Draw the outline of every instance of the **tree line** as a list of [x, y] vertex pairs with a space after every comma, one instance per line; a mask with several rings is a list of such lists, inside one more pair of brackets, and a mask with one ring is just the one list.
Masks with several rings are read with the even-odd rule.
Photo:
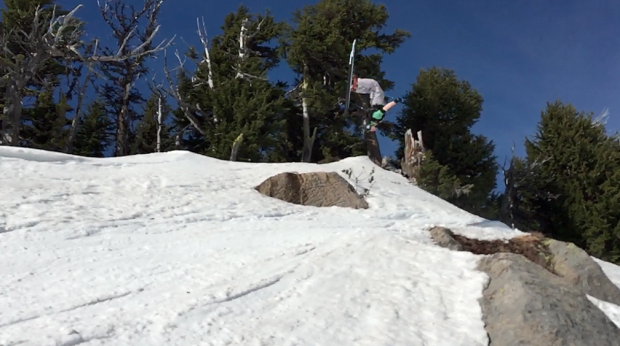
[[[186, 150], [221, 159], [235, 159], [248, 162], [329, 162], [367, 153], [360, 118], [339, 115], [334, 106], [345, 93], [350, 44], [357, 38], [356, 73], [377, 80], [388, 93], [395, 84], [386, 78], [382, 65], [383, 55], [395, 52], [411, 35], [403, 29], [384, 32], [389, 16], [386, 6], [367, 0], [321, 0], [294, 11], [289, 21], [278, 21], [268, 12], [253, 12], [243, 4], [222, 19], [222, 33], [210, 38], [202, 21], [196, 20], [199, 45], [173, 51], [174, 37], [156, 43], [163, 0], [145, 0], [137, 7], [120, 0], [103, 1], [99, 10], [114, 39], [110, 45], [104, 45], [97, 39], [87, 40], [84, 23], [79, 17], [80, 6], [66, 10], [51, 0], [6, 0], [0, 24], [0, 102], [4, 108], [0, 120], [0, 143], [94, 157], [131, 155], [174, 150]], [[421, 70], [403, 98], [403, 108], [392, 129], [381, 131], [401, 145], [394, 155], [402, 160], [406, 130], [422, 131], [425, 150], [424, 163], [414, 179], [420, 187], [470, 212], [491, 219], [497, 219], [526, 231], [540, 231], [552, 237], [573, 242], [595, 256], [614, 262], [620, 261], [620, 179], [620, 148], [617, 134], [608, 134], [604, 124], [591, 113], [576, 110], [570, 103], [550, 102], [542, 112], [536, 133], [524, 141], [526, 157], [513, 156], [500, 165], [491, 140], [470, 130], [480, 119], [484, 98], [469, 82], [461, 79], [450, 69], [434, 67]], [[269, 80], [269, 72], [286, 65], [295, 76], [294, 83]], [[506, 186], [502, 193], [496, 191], [496, 177], [501, 172]], [[163, 59], [162, 71], [154, 71], [152, 59]], [[147, 92], [140, 91], [139, 83], [148, 84]]]

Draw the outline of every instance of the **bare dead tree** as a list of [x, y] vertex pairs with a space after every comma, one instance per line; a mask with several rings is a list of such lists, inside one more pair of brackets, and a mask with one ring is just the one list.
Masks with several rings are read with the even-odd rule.
[[163, 88], [163, 83], [156, 84], [153, 82], [149, 84], [149, 88], [153, 93], [153, 94], [157, 95], [158, 106], [157, 111], [157, 124], [156, 147], [156, 152], [162, 152], [162, 143], [163, 121], [163, 103], [167, 95], [167, 94]]
[[[201, 111], [198, 106], [194, 106], [189, 103], [189, 101], [186, 101], [177, 83], [175, 83], [171, 75], [171, 72], [177, 72], [184, 73], [184, 68], [185, 60], [181, 58], [179, 53], [175, 51], [175, 55], [179, 61], [179, 65], [171, 71], [168, 69], [167, 56], [166, 50], [164, 53], [164, 73], [168, 83], [168, 87], [165, 92], [174, 99], [185, 116], [193, 127], [202, 135], [206, 135], [206, 131], [203, 127], [203, 123], [198, 118], [202, 112]], [[186, 126], [177, 136], [177, 147], [180, 146], [180, 140], [183, 134], [190, 126]]]
[[255, 35], [259, 33], [262, 25], [267, 17], [266, 15], [258, 24], [256, 29], [253, 33], [249, 31], [248, 26], [249, 18], [243, 18], [240, 29], [240, 33], [238, 41], [239, 46], [238, 51], [238, 55], [237, 66], [232, 67], [236, 74], [236, 78], [253, 79], [258, 79], [267, 80], [267, 78], [253, 75], [246, 73], [242, 71], [242, 65], [243, 63], [251, 53], [255, 53], [249, 49], [247, 44], [248, 40], [252, 39]]
[[511, 150], [510, 164], [506, 168], [506, 162], [502, 165], [497, 164], [501, 167], [503, 173], [505, 188], [500, 207], [500, 214], [503, 221], [509, 223], [512, 228], [520, 227], [526, 219], [535, 218], [536, 211], [532, 215], [527, 211], [523, 210], [521, 203], [521, 195], [526, 189], [528, 194], [542, 200], [551, 200], [560, 196], [541, 189], [531, 183], [539, 176], [539, 171], [543, 165], [551, 159], [550, 157], [542, 158], [538, 158], [532, 162], [524, 162], [520, 165], [517, 165], [517, 158], [515, 154], [515, 144], [513, 143]]
[[[132, 109], [131, 104], [146, 102], [135, 88], [135, 84], [139, 80], [140, 76], [148, 73], [148, 68], [144, 65], [147, 58], [152, 57], [155, 53], [147, 53], [133, 56], [122, 61], [111, 61], [101, 65], [102, 72], [109, 81], [103, 88], [102, 94], [109, 101], [107, 106], [116, 119], [116, 132], [115, 157], [129, 154], [129, 138], [132, 122], [139, 117]], [[139, 48], [143, 51], [150, 51], [153, 47], [151, 37], [158, 31], [159, 27], [157, 20], [164, 0], [145, 0], [141, 9], [137, 9], [132, 6], [128, 6], [121, 0], [105, 0], [104, 5], [98, 2], [101, 14], [104, 20], [112, 30], [113, 36], [116, 39], [119, 53], [128, 55]], [[135, 39], [139, 44], [138, 48], [130, 48], [128, 43]], [[140, 31], [140, 21], [146, 17], [145, 31]], [[113, 49], [107, 48], [103, 51], [111, 53]]]
[[421, 167], [425, 157], [423, 144], [422, 131], [418, 131], [417, 134], [418, 139], [416, 141], [410, 128], [405, 132], [404, 139], [405, 145], [403, 157], [401, 161], [401, 168], [404, 176], [406, 176], [412, 183], [416, 184], [417, 173]]
[[84, 101], [86, 96], [86, 92], [89, 84], [93, 85], [92, 84], [94, 80], [93, 77], [93, 69], [87, 69], [86, 73], [86, 77], [84, 78], [83, 83], [79, 86], [77, 98], [77, 104], [75, 110], [75, 114], [73, 120], [72, 120], [66, 145], [65, 146], [65, 153], [72, 154], [74, 145], [75, 138], [78, 132], [81, 120]]
[[197, 32], [203, 47], [204, 52], [203, 59], [198, 63], [199, 65], [203, 64], [207, 64], [207, 77], [208, 75], [207, 82], [209, 87], [212, 91], [214, 88], [214, 84], [212, 70], [211, 60], [209, 51], [208, 46], [208, 36], [205, 23], [202, 17], [202, 29], [200, 23], [197, 17]]
[[[164, 41], [156, 47], [152, 47], [151, 43], [160, 26], [155, 26], [140, 46], [130, 50], [125, 48], [127, 42], [123, 43], [116, 54], [96, 55], [96, 49], [98, 42], [97, 38], [89, 44], [82, 41], [84, 31], [82, 22], [74, 17], [77, 10], [83, 6], [79, 5], [65, 15], [56, 17], [56, 6], [54, 6], [51, 17], [45, 16], [44, 9], [39, 6], [35, 8], [33, 22], [26, 27], [3, 32], [0, 41], [0, 63], [3, 73], [0, 83], [6, 90], [6, 97], [3, 113], [2, 132], [0, 137], [5, 139], [1, 142], [13, 145], [19, 144], [22, 112], [22, 103], [25, 96], [25, 90], [28, 83], [36, 80], [38, 73], [49, 59], [59, 58], [68, 61], [81, 62], [90, 69], [94, 69], [95, 65], [104, 62], [118, 62], [155, 53], [167, 47], [172, 41]], [[9, 42], [19, 47], [23, 53], [12, 52]], [[85, 53], [84, 47], [95, 46], [92, 54]]]
[[[192, 105], [189, 101], [185, 99], [178, 85], [172, 77], [171, 72], [182, 73], [186, 73], [185, 64], [187, 59], [181, 59], [180, 52], [174, 51], [178, 61], [178, 66], [171, 70], [168, 67], [167, 55], [164, 51], [164, 72], [168, 85], [167, 89], [161, 88], [164, 92], [175, 100], [190, 124], [186, 126], [177, 133], [175, 144], [176, 148], [180, 149], [182, 136], [188, 128], [192, 127], [202, 135], [207, 135], [203, 127], [203, 122], [198, 119], [203, 117], [199, 105]], [[207, 81], [201, 80], [192, 75], [193, 88], [206, 83], [211, 90], [215, 90], [215, 84], [212, 71], [212, 64], [209, 50], [208, 39], [208, 35], [203, 17], [202, 22], [197, 17], [197, 33], [203, 48], [202, 60], [195, 58], [192, 53], [187, 56], [199, 67], [205, 64], [207, 71]], [[212, 122], [217, 123], [217, 118], [214, 114]]]
[[309, 77], [308, 66], [304, 65], [303, 81], [302, 82], [300, 95], [302, 107], [303, 127], [303, 139], [304, 137], [302, 152], [302, 162], [311, 162], [312, 151], [316, 136], [317, 130], [316, 126], [314, 129], [312, 135], [310, 135], [310, 111], [308, 101], [308, 83]]

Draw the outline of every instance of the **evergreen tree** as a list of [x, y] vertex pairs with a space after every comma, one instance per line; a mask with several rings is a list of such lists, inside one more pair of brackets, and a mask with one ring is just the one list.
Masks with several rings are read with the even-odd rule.
[[415, 132], [422, 130], [424, 146], [432, 155], [420, 171], [420, 180], [427, 182], [425, 188], [431, 191], [442, 191], [441, 197], [470, 212], [483, 216], [489, 216], [495, 213], [492, 200], [496, 199], [492, 192], [496, 184], [497, 167], [494, 154], [494, 144], [484, 136], [470, 133], [472, 126], [479, 120], [482, 109], [483, 98], [467, 81], [459, 80], [453, 70], [437, 68], [422, 70], [403, 102], [404, 109], [397, 117], [392, 137], [401, 143], [396, 155], [401, 159], [404, 151], [404, 134], [409, 129]]
[[22, 133], [23, 138], [28, 142], [28, 146], [33, 148], [59, 152], [63, 150], [68, 133], [68, 126], [70, 122], [65, 115], [70, 108], [64, 94], [60, 93], [59, 101], [53, 100], [53, 85], [50, 85], [37, 95], [35, 105], [31, 108], [25, 109], [23, 114], [24, 126]]
[[[285, 24], [275, 21], [272, 15], [251, 14], [248, 8], [241, 4], [236, 13], [227, 14], [222, 27], [223, 34], [214, 37], [209, 52], [210, 65], [206, 63], [199, 63], [198, 68], [192, 77], [182, 76], [179, 81], [179, 85], [188, 103], [198, 105], [206, 134], [201, 143], [192, 144], [189, 149], [220, 159], [228, 159], [235, 139], [243, 132], [244, 140], [238, 152], [238, 160], [258, 162], [256, 161], [278, 160], [282, 152], [280, 143], [285, 140], [283, 130], [286, 123], [287, 107], [281, 82], [271, 83], [267, 78], [268, 72], [277, 67], [280, 61], [278, 47], [272, 47], [272, 41], [277, 40], [285, 28]], [[193, 48], [188, 54], [195, 62], [200, 59]], [[182, 127], [186, 120], [177, 121], [177, 127]], [[196, 133], [192, 132], [191, 136], [196, 139]]]
[[159, 121], [160, 101], [161, 103], [162, 120], [161, 131], [161, 153], [172, 148], [173, 142], [170, 137], [170, 131], [169, 126], [164, 122], [169, 118], [170, 108], [164, 97], [157, 92], [153, 92], [146, 104], [143, 112], [144, 116], [137, 126], [136, 137], [133, 143], [131, 153], [132, 155], [139, 154], [144, 154], [157, 152], [158, 133]]
[[[386, 7], [367, 0], [322, 0], [315, 4], [306, 6], [293, 13], [293, 27], [290, 32], [286, 51], [287, 61], [297, 76], [297, 83], [305, 85], [303, 92], [309, 109], [311, 128], [317, 128], [317, 136], [312, 153], [312, 161], [331, 161], [366, 153], [360, 128], [360, 119], [335, 116], [333, 109], [339, 97], [344, 97], [347, 81], [349, 56], [352, 42], [357, 39], [356, 67], [355, 72], [361, 77], [376, 79], [384, 90], [388, 91], [393, 88], [393, 82], [384, 78], [385, 73], [381, 69], [382, 55], [393, 52], [411, 35], [407, 32], [399, 29], [390, 34], [380, 32], [386, 26], [389, 15]], [[298, 107], [289, 117], [301, 118], [301, 112]], [[368, 50], [375, 51], [370, 54], [361, 54]], [[296, 143], [300, 149], [304, 143]]]
[[616, 138], [607, 136], [604, 125], [595, 122], [591, 113], [579, 112], [571, 105], [558, 102], [548, 104], [541, 116], [536, 135], [525, 143], [528, 162], [545, 162], [530, 180], [533, 187], [537, 190], [543, 190], [558, 197], [545, 199], [530, 196], [527, 191], [533, 188], [526, 185], [521, 188], [521, 198], [527, 204], [521, 209], [528, 210], [544, 210], [545, 214], [539, 221], [543, 231], [558, 239], [573, 242], [594, 256], [617, 263], [620, 259], [620, 152]]
[[90, 157], [104, 157], [105, 152], [107, 147], [112, 143], [113, 139], [114, 129], [115, 129], [113, 120], [108, 117], [103, 101], [97, 100], [87, 105], [87, 111], [83, 113], [80, 126], [76, 134], [74, 146], [73, 154]]

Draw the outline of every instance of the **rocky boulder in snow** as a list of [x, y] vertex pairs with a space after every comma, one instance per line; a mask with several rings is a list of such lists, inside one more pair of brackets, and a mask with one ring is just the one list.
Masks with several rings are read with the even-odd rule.
[[483, 292], [483, 297], [480, 302], [486, 329], [493, 346], [525, 345], [534, 346], [547, 346], [551, 345], [564, 346], [591, 345], [610, 346], [617, 345], [620, 338], [620, 330], [599, 308], [595, 306], [579, 288], [528, 260], [524, 256], [507, 253], [500, 253], [483, 258], [477, 268], [489, 275], [490, 280]]
[[588, 299], [586, 295], [616, 304], [620, 296], [620, 289], [610, 281], [597, 263], [584, 251], [573, 244], [545, 238], [541, 235], [529, 234], [508, 240], [477, 240], [458, 235], [445, 228], [436, 227], [431, 230], [431, 236], [437, 244], [455, 251], [466, 251], [487, 256], [481, 259], [478, 269], [487, 273], [490, 279], [480, 302], [487, 331], [491, 340], [490, 345], [615, 345], [620, 338], [620, 331], [607, 316]]
[[620, 306], [620, 290], [605, 274], [600, 266], [582, 249], [571, 243], [562, 242], [551, 239], [544, 240], [551, 255], [554, 271], [570, 283], [579, 287], [582, 291], [591, 296]]
[[326, 207], [337, 206], [358, 209], [364, 209], [368, 208], [368, 204], [360, 194], [356, 192], [355, 188], [336, 172], [324, 172], [298, 173], [285, 172], [271, 177], [266, 180], [255, 188], [259, 192], [264, 195], [282, 200], [286, 202], [307, 206]]

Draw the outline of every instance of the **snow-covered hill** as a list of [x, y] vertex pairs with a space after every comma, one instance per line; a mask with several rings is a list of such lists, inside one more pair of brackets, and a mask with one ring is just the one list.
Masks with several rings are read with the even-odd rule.
[[[522, 233], [469, 214], [409, 184], [402, 176], [378, 169], [368, 199], [370, 210], [296, 206], [260, 195], [252, 188], [270, 176], [287, 171], [303, 172], [352, 170], [354, 175], [367, 176], [373, 165], [365, 156], [325, 165], [303, 164], [255, 164], [221, 161], [185, 152], [175, 152], [118, 158], [90, 159], [40, 151], [2, 147], [0, 151], [0, 345], [149, 345], [324, 345], [430, 345], [471, 346], [488, 344], [479, 302], [487, 275], [474, 270], [479, 257], [465, 252], [455, 252], [434, 245], [426, 229], [433, 225], [447, 226], [457, 233], [481, 239], [509, 238]], [[603, 268], [614, 282], [620, 283], [618, 267], [605, 263]]]

